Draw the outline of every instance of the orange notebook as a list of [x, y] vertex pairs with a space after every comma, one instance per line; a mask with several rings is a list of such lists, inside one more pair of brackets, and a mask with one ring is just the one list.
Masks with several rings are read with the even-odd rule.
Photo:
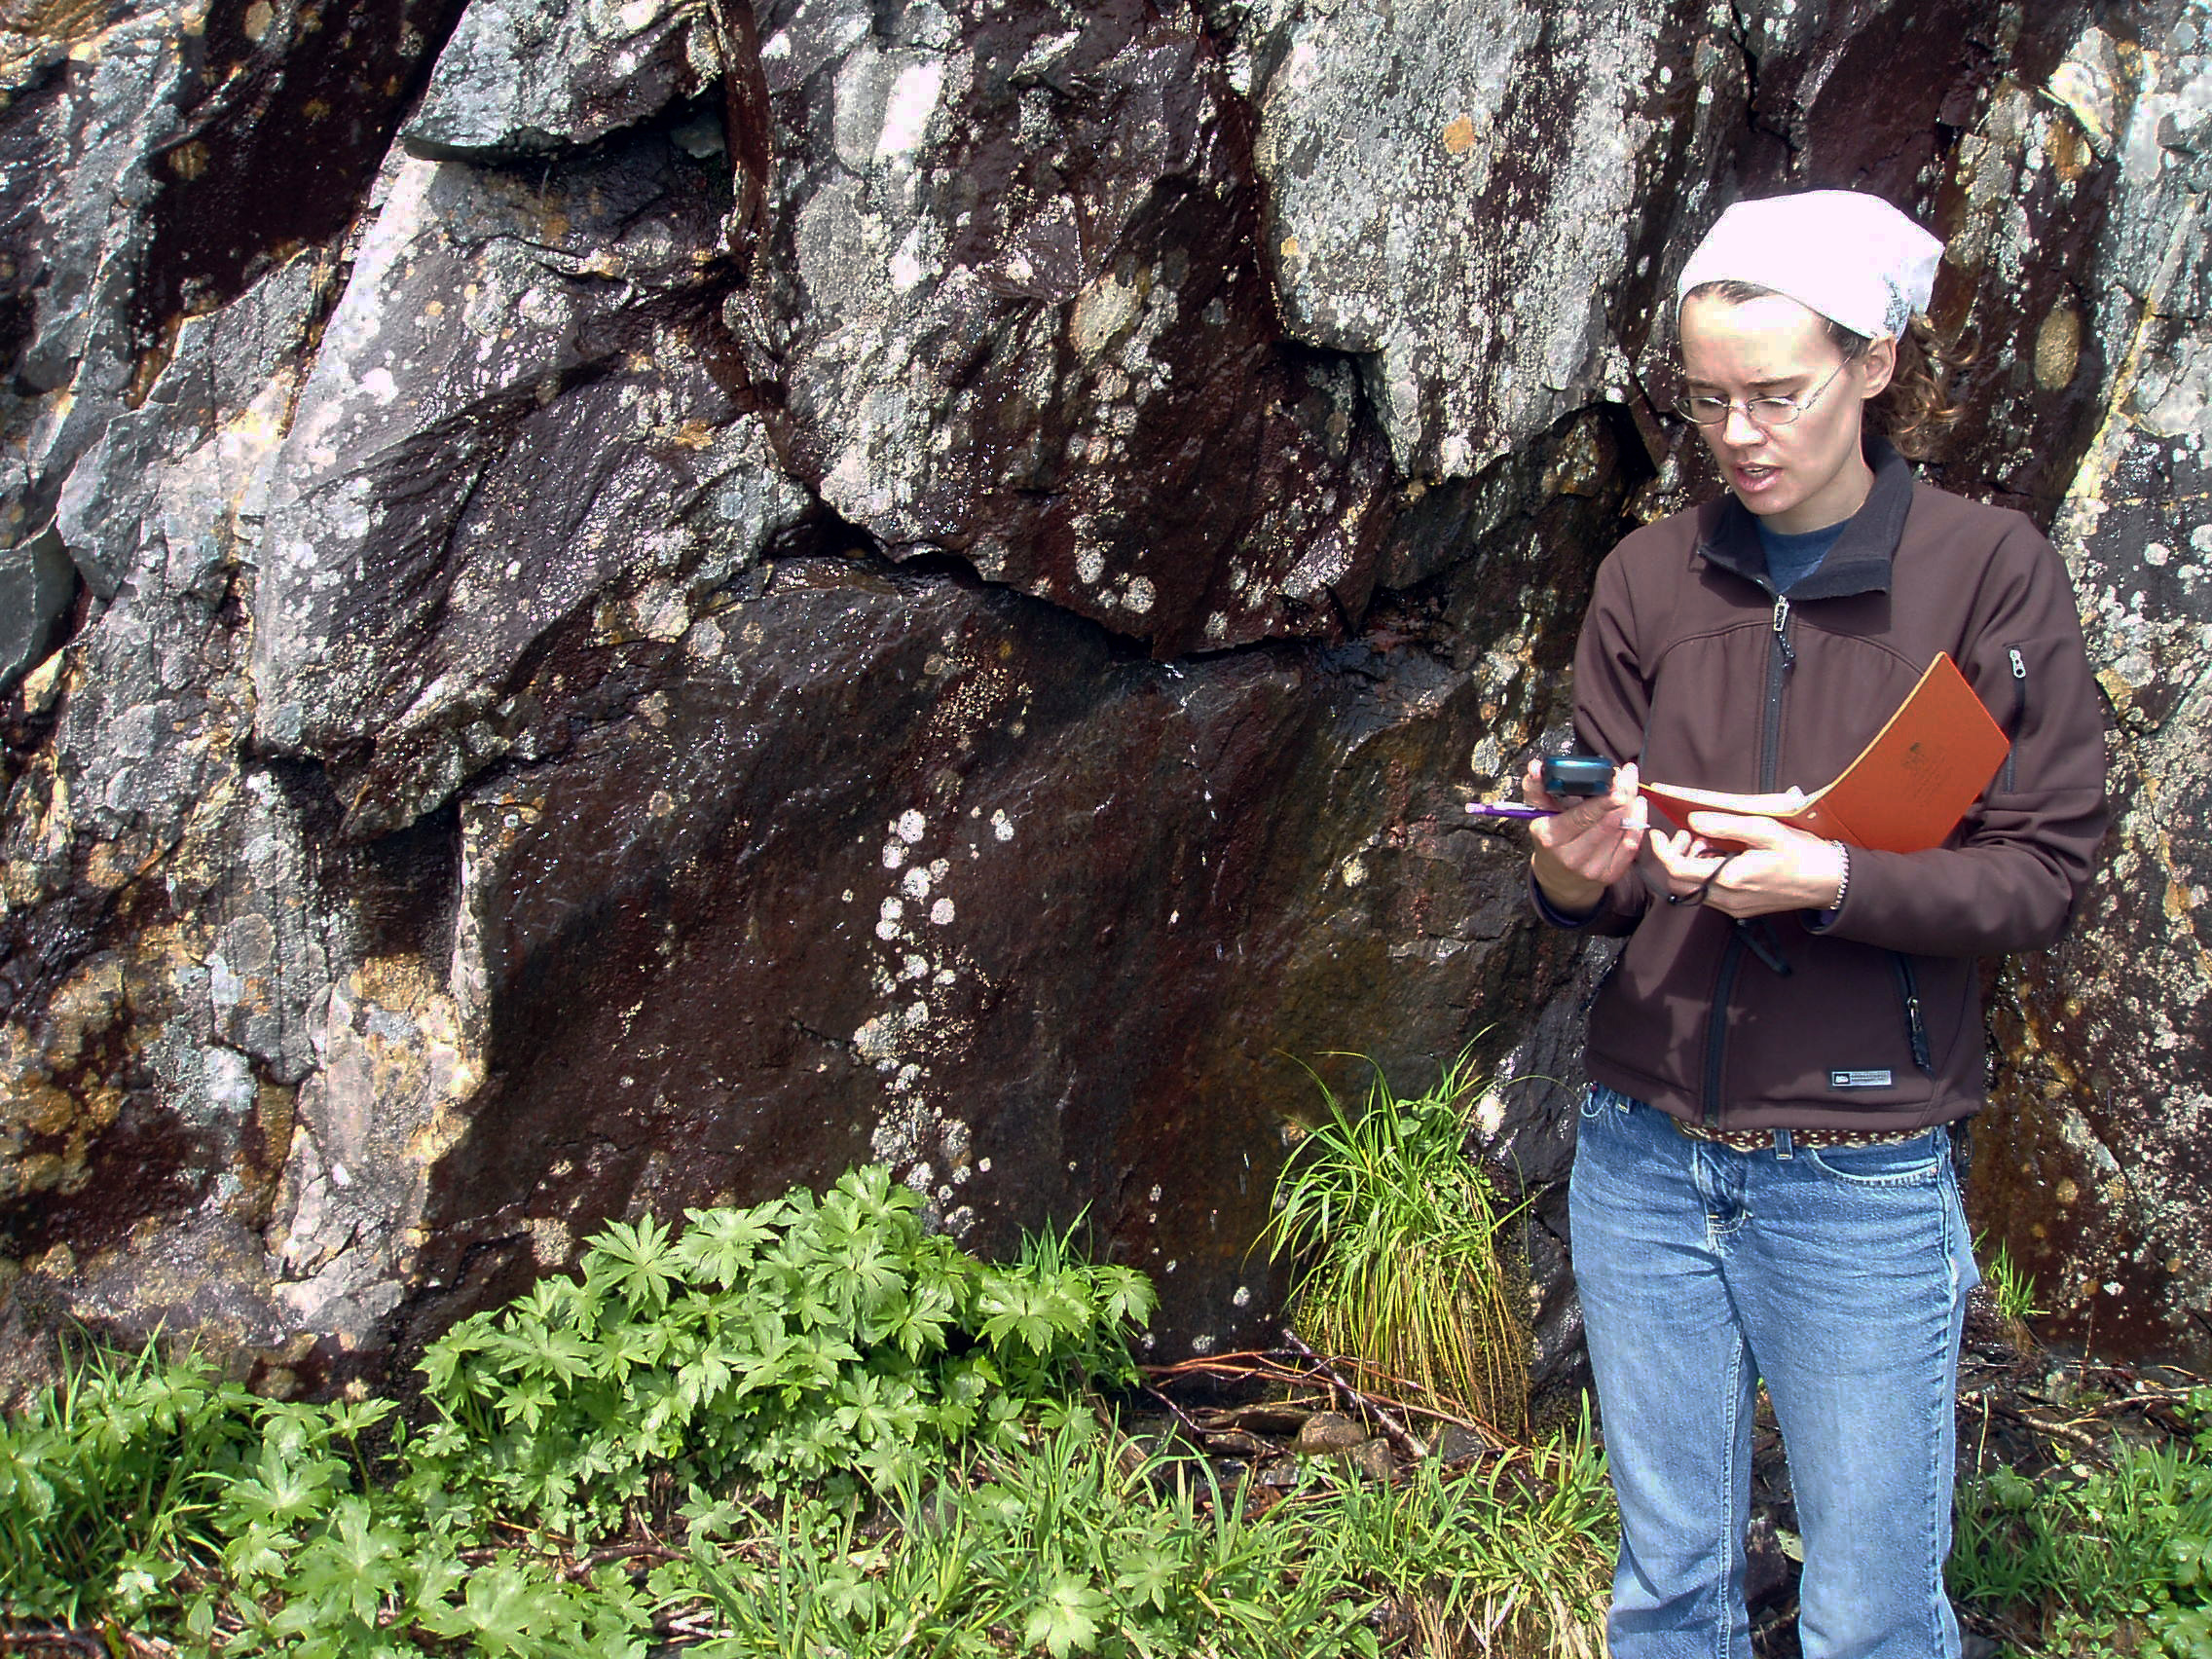
[[1641, 793], [1678, 826], [1685, 827], [1688, 811], [1710, 810], [1772, 818], [1814, 834], [1868, 849], [1908, 853], [1941, 845], [1992, 779], [2011, 745], [1947, 653], [1938, 653], [1906, 699], [1840, 777], [1809, 796], [1796, 789], [1773, 794], [1738, 794], [1655, 783], [1642, 784]]

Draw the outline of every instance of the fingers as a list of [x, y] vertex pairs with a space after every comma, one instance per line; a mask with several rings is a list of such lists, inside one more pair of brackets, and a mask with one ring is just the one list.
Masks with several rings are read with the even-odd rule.
[[1687, 815], [1687, 828], [1709, 840], [1744, 847], [1778, 849], [1788, 845], [1793, 838], [1814, 839], [1802, 831], [1764, 816], [1732, 814], [1714, 811], [1693, 811]]
[[1530, 756], [1521, 779], [1522, 799], [1528, 804], [1553, 811], [1559, 810], [1567, 804], [1544, 792], [1541, 783], [1541, 756]]
[[1685, 899], [1694, 891], [1708, 907], [1740, 918], [1791, 909], [1818, 908], [1829, 903], [1842, 883], [1843, 854], [1831, 843], [1766, 819], [1704, 812], [1690, 814], [1692, 829], [1672, 834], [1653, 833], [1649, 842], [1670, 895]]
[[1785, 908], [1822, 908], [1831, 903], [1843, 884], [1847, 856], [1837, 843], [1778, 822], [1758, 817], [1700, 812], [1688, 815], [1697, 832], [1739, 845], [1741, 854], [1714, 885], [1736, 896], [1725, 907], [1733, 914], [1753, 914]]
[[1672, 833], [1653, 831], [1648, 839], [1653, 854], [1666, 876], [1670, 891], [1679, 894], [1693, 890], [1709, 879], [1721, 861], [1721, 855], [1705, 851], [1701, 840], [1684, 830]]
[[1633, 764], [1616, 769], [1611, 787], [1605, 794], [1580, 799], [1554, 797], [1542, 789], [1540, 756], [1530, 758], [1521, 778], [1523, 798], [1553, 813], [1530, 825], [1539, 883], [1552, 894], [1567, 893], [1591, 901], [1635, 866], [1649, 822]]
[[1644, 806], [1640, 797], [1621, 804], [1606, 794], [1561, 807], [1552, 817], [1530, 824], [1531, 839], [1571, 867], [1615, 862], [1619, 848], [1626, 846], [1633, 855], [1646, 829]]

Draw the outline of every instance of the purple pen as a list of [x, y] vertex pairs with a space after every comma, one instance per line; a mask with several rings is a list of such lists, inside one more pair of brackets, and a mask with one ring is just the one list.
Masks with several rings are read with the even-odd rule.
[[1488, 802], [1470, 802], [1466, 804], [1467, 814], [1487, 817], [1522, 821], [1530, 821], [1554, 815], [1554, 810], [1530, 805]]

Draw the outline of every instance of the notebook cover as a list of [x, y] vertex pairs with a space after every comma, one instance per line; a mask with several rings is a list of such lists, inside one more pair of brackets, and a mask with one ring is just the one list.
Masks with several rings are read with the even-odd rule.
[[2010, 744], [1947, 653], [1938, 653], [1913, 690], [1841, 776], [1795, 806], [1785, 796], [1735, 795], [1646, 782], [1641, 792], [1679, 826], [1693, 810], [1730, 811], [1772, 818], [1822, 836], [1871, 850], [1909, 852], [1941, 846], [1992, 779]]

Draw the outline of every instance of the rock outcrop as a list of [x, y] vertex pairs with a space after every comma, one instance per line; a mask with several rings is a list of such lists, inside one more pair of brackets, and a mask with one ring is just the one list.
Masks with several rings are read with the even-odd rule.
[[1518, 838], [1465, 817], [1566, 715], [1565, 668], [1595, 563], [1625, 529], [1714, 487], [1667, 400], [1670, 274], [1723, 204], [1771, 188], [1850, 183], [1917, 208], [1950, 240], [1935, 310], [1978, 345], [1936, 476], [2039, 516], [2071, 561], [2115, 722], [2113, 856], [2071, 940], [1997, 971], [1998, 1063], [1972, 1205], [2098, 1343], [2204, 1354], [2208, 969], [2193, 921], [2212, 879], [2201, 755], [2208, 340], [2206, 8], [1800, 0], [1750, 6], [1004, 0], [383, 0], [359, 7], [117, 0], [19, 8], [0, 36], [0, 539], [6, 810], [0, 825], [0, 1292], [10, 1318], [197, 1329], [290, 1385], [387, 1368], [452, 1318], [560, 1266], [604, 1218], [759, 1197], [883, 1158], [978, 1248], [1083, 1213], [1097, 1245], [1158, 1276], [1162, 1358], [1266, 1335], [1280, 1286], [1250, 1252], [1285, 1145], [1317, 1102], [1301, 1061], [1356, 1087], [1358, 1050], [1405, 1086], [1471, 1044], [1495, 1071], [1474, 1131], [1530, 1196], [1542, 1363], [1575, 1346], [1558, 1236], [1580, 1009], [1604, 956], [1529, 922]]

